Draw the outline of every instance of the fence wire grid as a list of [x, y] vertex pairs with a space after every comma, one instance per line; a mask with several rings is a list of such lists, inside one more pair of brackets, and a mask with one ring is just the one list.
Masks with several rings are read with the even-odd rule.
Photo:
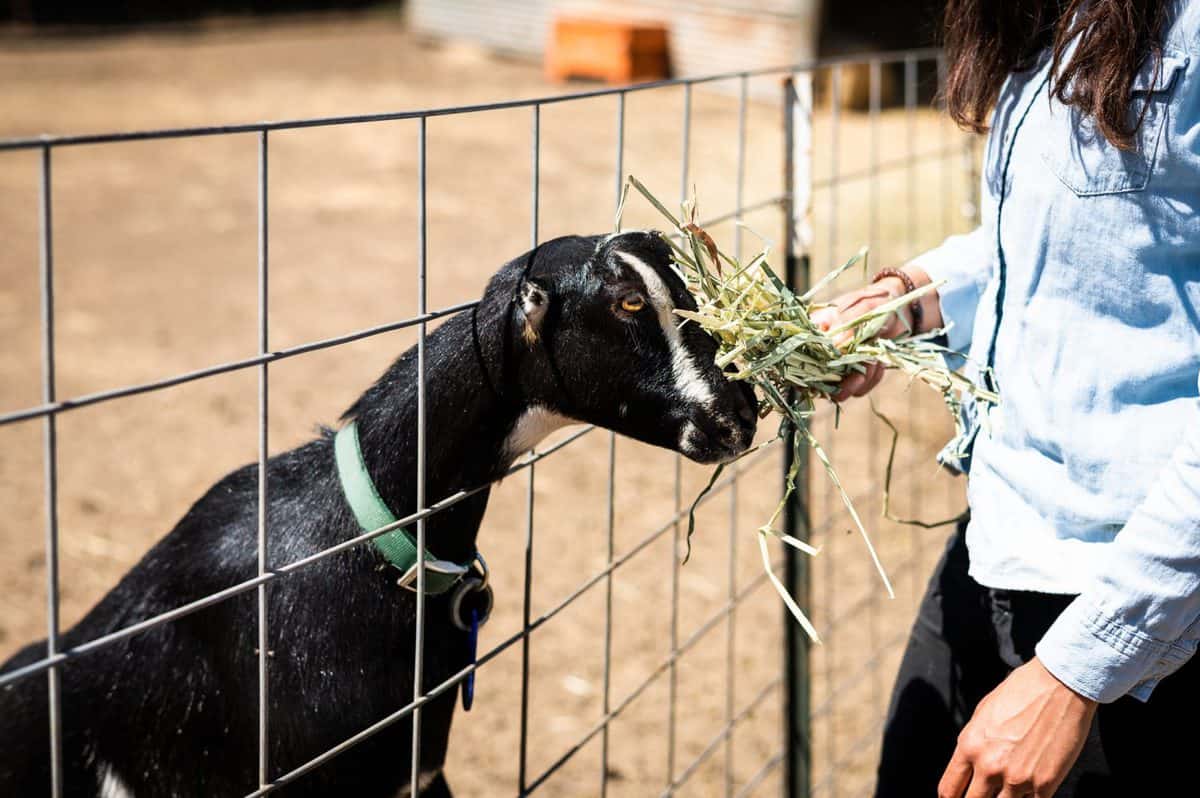
[[[653, 119], [655, 125], [678, 125], [677, 190], [686, 199], [705, 163], [693, 148], [695, 94], [715, 89], [737, 116], [731, 205], [702, 225], [728, 231], [739, 256], [748, 247], [743, 220], [771, 224], [790, 280], [803, 286], [864, 243], [871, 246], [873, 266], [899, 262], [974, 223], [975, 142], [920, 107], [945, 79], [940, 53], [922, 50], [579, 92], [562, 96], [396, 113], [81, 136], [50, 136], [0, 141], [0, 150], [38, 154], [42, 373], [40, 403], [0, 413], [0, 426], [39, 422], [43, 429], [46, 600], [45, 657], [0, 675], [0, 687], [14, 689], [33, 677], [49, 681], [52, 796], [63, 795], [60, 666], [109, 645], [246, 593], [257, 595], [259, 781], [246, 794], [262, 796], [291, 783], [384, 728], [402, 722], [413, 726], [412, 781], [417, 784], [423, 706], [481, 670], [480, 705], [495, 691], [518, 691], [515, 786], [502, 792], [530, 796], [563, 777], [573, 780], [555, 794], [616, 794], [639, 767], [627, 746], [618, 752], [614, 724], [636, 706], [658, 716], [664, 758], [654, 794], [753, 795], [774, 787], [785, 796], [869, 795], [890, 675], [943, 534], [884, 523], [870, 524], [900, 598], [889, 603], [833, 489], [818, 471], [804, 470], [807, 487], [786, 515], [790, 531], [823, 547], [817, 559], [779, 550], [772, 566], [814, 618], [824, 643], [812, 647], [782, 611], [769, 650], [745, 651], [738, 627], [739, 610], [754, 598], [774, 606], [765, 572], [746, 578], [742, 543], [752, 537], [743, 502], [749, 490], [777, 500], [787, 453], [773, 446], [733, 467], [701, 502], [709, 556], [725, 562], [715, 611], [690, 624], [681, 623], [683, 526], [693, 494], [681, 456], [673, 456], [669, 511], [625, 542], [618, 490], [621, 468], [617, 435], [587, 427], [570, 431], [522, 457], [507, 473], [525, 479], [524, 561], [490, 561], [493, 571], [520, 572], [520, 627], [482, 646], [477, 663], [437, 685], [421, 683], [425, 638], [424, 597], [417, 590], [418, 622], [413, 654], [417, 679], [412, 700], [318, 757], [282, 773], [268, 758], [270, 734], [267, 585], [400, 526], [413, 528], [423, 553], [427, 519], [488, 486], [447, 496], [426, 496], [423, 470], [428, 437], [424, 429], [425, 338], [430, 324], [475, 306], [471, 300], [430, 308], [427, 195], [439, 176], [428, 169], [429, 120], [502, 111], [527, 113], [530, 137], [528, 195], [529, 247], [541, 241], [544, 110], [587, 101], [612, 103], [612, 209], [616, 208], [626, 176], [627, 103], [634, 95], [682, 92], [681, 117]], [[73, 232], [56, 224], [53, 168], [60, 151], [87, 146], [93, 159], [128, 142], [240, 136], [256, 138], [257, 340], [254, 354], [158, 379], [62, 397], [56, 372], [55, 243]], [[251, 579], [74, 647], [61, 646], [58, 419], [72, 410], [163, 390], [237, 371], [256, 372], [259, 488], [258, 573]], [[283, 131], [401, 121], [416, 125], [417, 204], [415, 316], [284, 348], [272, 348], [269, 299], [272, 140]], [[266, 537], [271, 367], [282, 361], [402, 330], [415, 331], [419, 366], [418, 512], [297, 561], [272, 561]], [[555, 468], [565, 450], [604, 437], [604, 561], [555, 599], [538, 606], [534, 573], [539, 475]], [[581, 734], [555, 739], [552, 751], [530, 751], [539, 668], [532, 667], [540, 632], [586, 597], [598, 595], [603, 614], [598, 709]], [[961, 485], [934, 475], [931, 455], [949, 428], [938, 400], [891, 385], [880, 402], [905, 431], [892, 493], [904, 514], [950, 516], [961, 502]], [[632, 564], [657, 556], [653, 577], [667, 582], [668, 615], [666, 656], [642, 654], [641, 677], [615, 685], [614, 624], [622, 621], [615, 599]], [[883, 462], [890, 442], [862, 406], [851, 403], [839, 419], [822, 411], [816, 428], [865, 518], [879, 516]], [[681, 697], [681, 670], [693, 653], [706, 647], [722, 662], [716, 729], [685, 746], [678, 739], [693, 720], [693, 703]], [[770, 107], [783, 148], [776, 191], [747, 197], [747, 162], [764, 156], [748, 144], [748, 108]], [[748, 759], [735, 745], [739, 730], [757, 716], [768, 716], [777, 743]], [[492, 733], [477, 711], [458, 715], [450, 749], [487, 745]], [[519, 685], [487, 682], [488, 665], [507, 654], [520, 657]], [[748, 685], [741, 677], [748, 659], [771, 661], [772, 676]], [[716, 513], [724, 514], [727, 538], [723, 553], [713, 542]], [[587, 782], [572, 764], [585, 750], [596, 769]], [[864, 89], [865, 109], [846, 110], [843, 94]], [[418, 558], [417, 585], [425, 584], [424, 557]], [[512, 592], [496, 596], [500, 605], [516, 602]], [[715, 770], [697, 787], [696, 774]]]

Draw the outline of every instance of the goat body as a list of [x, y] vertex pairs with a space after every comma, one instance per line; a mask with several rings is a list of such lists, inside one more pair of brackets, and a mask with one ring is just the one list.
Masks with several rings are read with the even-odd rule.
[[[257, 593], [248, 591], [60, 663], [64, 796], [237, 796], [258, 787]], [[431, 332], [426, 341], [426, 495], [431, 501], [496, 480], [519, 454], [568, 417], [599, 423], [648, 439], [651, 433], [617, 423], [663, 427], [661, 407], [620, 387], [592, 387], [607, 380], [587, 375], [555, 341], [595, 348], [572, 315], [587, 313], [588, 274], [608, 239], [568, 238], [546, 244], [532, 270], [532, 254], [507, 264], [492, 280], [480, 303]], [[397, 574], [369, 544], [330, 555], [266, 585], [269, 638], [269, 765], [272, 779], [294, 769], [412, 701], [416, 595], [395, 585]], [[257, 575], [258, 466], [248, 465], [219, 480], [81, 621], [59, 637], [64, 651], [235, 585]], [[325, 428], [317, 439], [268, 460], [268, 563], [277, 567], [334, 546], [362, 533], [343, 496], [335, 464], [332, 431]], [[380, 495], [398, 518], [416, 512], [417, 354], [410, 348], [345, 414], [357, 422], [363, 458]], [[404, 718], [279, 789], [284, 796], [348, 795], [387, 798], [409, 792], [411, 723]], [[0, 796], [44, 794], [51, 780], [47, 679], [37, 675], [0, 688]], [[438, 685], [468, 664], [467, 636], [448, 621], [448, 594], [426, 598], [424, 686]], [[427, 519], [428, 547], [441, 559], [468, 562], [490, 492], [485, 488]], [[451, 690], [428, 702], [422, 713], [421, 796], [450, 795], [441, 772], [457, 693]], [[650, 369], [671, 369], [671, 355], [646, 321], [639, 361], [654, 357]], [[45, 642], [27, 646], [0, 668], [0, 673], [35, 662], [45, 655]], [[724, 446], [730, 451], [746, 448], [744, 434]], [[668, 379], [655, 389], [669, 405]], [[662, 262], [659, 247], [640, 241]], [[576, 306], [555, 308], [575, 296]]]

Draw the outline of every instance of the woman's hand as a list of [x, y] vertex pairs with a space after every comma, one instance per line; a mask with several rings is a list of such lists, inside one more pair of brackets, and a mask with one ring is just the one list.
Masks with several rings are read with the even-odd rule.
[[939, 798], [1051, 798], [1079, 756], [1097, 708], [1097, 703], [1076, 693], [1057, 680], [1036, 657], [1012, 673], [980, 702], [971, 719], [959, 736], [956, 749], [938, 787]]
[[[830, 306], [814, 312], [811, 319], [823, 329], [828, 330], [857, 318], [892, 300], [907, 293], [905, 283], [899, 277], [887, 277], [865, 287], [842, 295], [834, 299]], [[943, 326], [937, 294], [936, 290], [923, 296], [918, 300], [922, 307], [923, 321], [920, 330], [913, 330], [912, 310], [907, 305], [894, 314], [880, 333], [882, 337], [893, 338], [909, 332], [926, 332]], [[834, 401], [841, 402], [852, 396], [864, 396], [882, 380], [885, 370], [881, 363], [868, 363], [864, 374], [852, 373], [843, 380], [839, 390], [833, 397]], [[920, 267], [908, 265], [902, 269], [918, 289], [932, 281]]]

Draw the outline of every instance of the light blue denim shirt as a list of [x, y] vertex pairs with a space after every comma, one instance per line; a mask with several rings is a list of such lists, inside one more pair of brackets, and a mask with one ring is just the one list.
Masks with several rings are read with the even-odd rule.
[[967, 413], [975, 436], [968, 481], [970, 575], [993, 588], [1079, 594], [1039, 643], [1036, 655], [1056, 677], [1083, 695], [1106, 703], [1127, 694], [1146, 700], [1157, 682], [1191, 658], [1200, 637], [1200, 128], [1200, 0], [1178, 1], [1164, 37], [1161, 70], [1149, 59], [1134, 79], [1132, 115], [1148, 103], [1133, 152], [1115, 149], [1083, 117], [1048, 96], [1049, 58], [1009, 79], [1002, 91], [986, 146], [982, 185], [982, 226], [915, 259], [935, 279], [946, 279], [939, 296], [951, 347], [969, 355], [968, 370], [982, 380], [981, 366], [991, 361], [1002, 401], [994, 408]]

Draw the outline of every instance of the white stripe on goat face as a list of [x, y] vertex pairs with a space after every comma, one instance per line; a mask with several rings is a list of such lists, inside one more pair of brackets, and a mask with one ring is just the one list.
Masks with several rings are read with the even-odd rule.
[[678, 327], [679, 319], [673, 314], [674, 306], [667, 285], [653, 268], [635, 256], [619, 250], [616, 254], [642, 278], [647, 290], [649, 302], [656, 312], [671, 354], [673, 374], [678, 392], [686, 399], [709, 406], [713, 404], [715, 398], [712, 389], [699, 370], [685, 347]]

